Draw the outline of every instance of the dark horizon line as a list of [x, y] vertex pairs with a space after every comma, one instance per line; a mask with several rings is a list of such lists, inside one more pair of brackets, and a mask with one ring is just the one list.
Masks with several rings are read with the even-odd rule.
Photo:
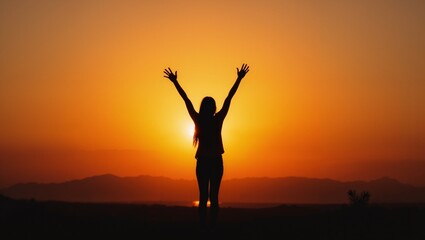
[[[142, 201], [83, 201], [61, 200], [42, 200], [31, 198], [15, 198], [1, 194], [0, 195], [0, 200], [3, 201], [36, 202], [45, 203], [53, 203], [76, 204], [80, 204], [111, 205], [141, 205], [145, 206], [172, 207], [186, 207], [190, 208], [192, 207], [196, 208], [192, 201], [166, 201], [162, 200], [154, 201], [156, 200]], [[349, 206], [349, 202], [320, 203], [306, 202], [261, 202], [225, 201], [220, 203], [221, 208], [240, 208], [263, 209], [286, 207], [319, 206], [326, 206], [330, 208], [334, 207]], [[385, 202], [375, 202], [371, 201], [370, 206], [421, 206], [425, 207], [425, 202], [393, 202], [389, 203]]]

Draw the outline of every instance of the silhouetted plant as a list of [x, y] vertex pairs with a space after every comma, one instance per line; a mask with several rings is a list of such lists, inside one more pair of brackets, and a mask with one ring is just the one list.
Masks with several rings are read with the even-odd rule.
[[361, 194], [357, 194], [356, 190], [350, 190], [347, 192], [351, 207], [352, 206], [367, 206], [369, 202], [371, 196], [369, 192], [367, 191], [363, 191]]

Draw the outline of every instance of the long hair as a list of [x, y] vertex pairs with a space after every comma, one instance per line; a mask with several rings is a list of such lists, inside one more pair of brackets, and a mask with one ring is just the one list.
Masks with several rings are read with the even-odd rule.
[[195, 148], [199, 141], [200, 126], [199, 125], [203, 126], [203, 123], [208, 122], [208, 120], [212, 118], [216, 112], [216, 105], [215, 101], [212, 97], [206, 96], [208, 97], [204, 97], [201, 103], [199, 113], [199, 118], [197, 123], [195, 123], [195, 128], [193, 138], [193, 146], [194, 144]]

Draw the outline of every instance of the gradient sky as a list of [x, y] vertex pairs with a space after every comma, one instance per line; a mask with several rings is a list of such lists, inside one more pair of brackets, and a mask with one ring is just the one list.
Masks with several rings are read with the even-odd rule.
[[236, 67], [249, 63], [250, 71], [242, 82], [234, 98], [223, 127], [225, 172], [223, 178], [297, 176], [328, 178], [343, 180], [371, 179], [388, 176], [417, 185], [425, 185], [425, 51], [425, 0], [326, 1], [250, 1], [189, 1], [185, 0], [119, 1], [65, 1], [55, 0], [27, 1], [1, 0], [0, 6], [0, 188], [19, 182], [54, 182], [106, 173], [127, 176], [144, 174], [189, 179], [195, 178], [195, 163], [191, 132], [194, 126], [173, 84], [163, 77], [163, 69], [167, 67], [177, 70], [180, 83], [197, 109], [203, 96], [213, 96], [220, 108], [236, 77]]

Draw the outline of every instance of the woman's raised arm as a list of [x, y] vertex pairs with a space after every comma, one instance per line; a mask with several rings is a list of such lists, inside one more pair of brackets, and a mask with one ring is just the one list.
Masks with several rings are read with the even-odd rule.
[[177, 80], [177, 72], [176, 70], [174, 74], [170, 68], [164, 70], [164, 77], [167, 78], [173, 83], [181, 97], [182, 97], [185, 103], [187, 109], [191, 118], [194, 120], [196, 119], [197, 113], [194, 108], [192, 103], [183, 89], [180, 85]]
[[237, 90], [241, 81], [249, 71], [249, 66], [246, 64], [242, 64], [242, 65], [241, 69], [237, 68], [237, 78], [234, 84], [230, 90], [225, 100], [222, 109], [217, 113], [220, 115], [224, 118], [227, 114], [228, 110], [229, 110], [231, 101]]

